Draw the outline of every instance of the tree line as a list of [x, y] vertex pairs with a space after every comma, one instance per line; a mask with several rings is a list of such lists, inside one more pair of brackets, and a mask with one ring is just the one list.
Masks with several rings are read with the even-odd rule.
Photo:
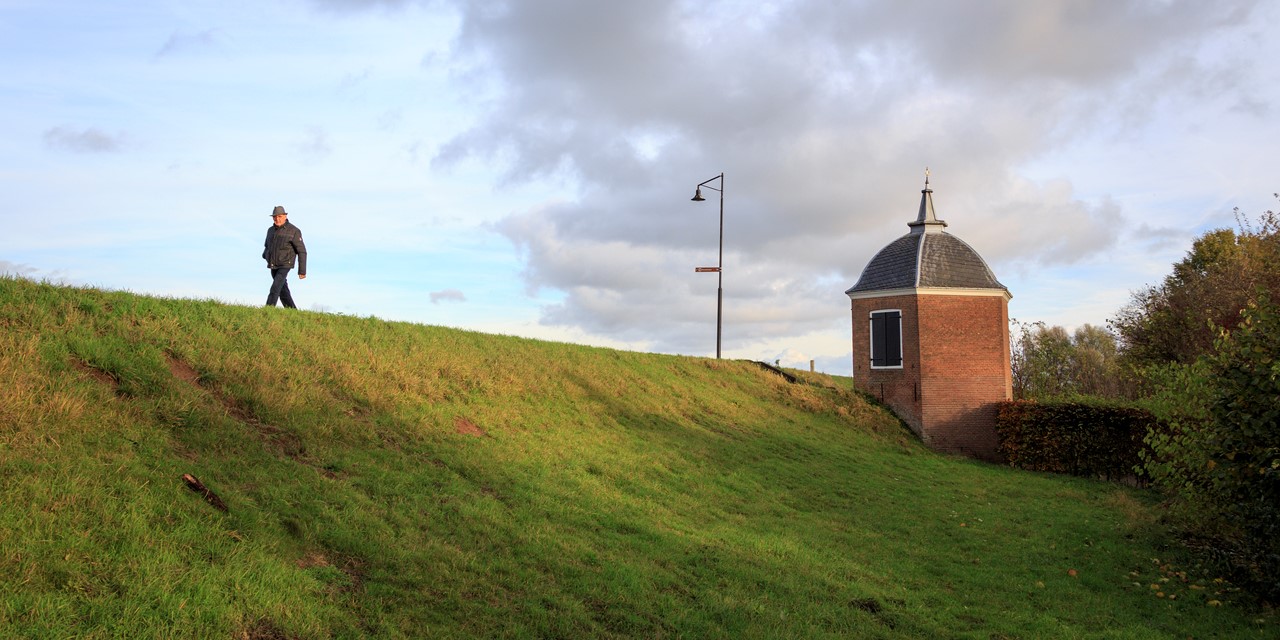
[[1134, 400], [1151, 396], [1161, 378], [1152, 374], [1170, 365], [1189, 365], [1215, 351], [1217, 339], [1238, 329], [1251, 305], [1268, 305], [1280, 300], [1280, 216], [1268, 210], [1252, 221], [1236, 208], [1237, 229], [1216, 229], [1198, 236], [1191, 249], [1162, 282], [1132, 293], [1129, 301], [1103, 326], [1086, 324], [1072, 331], [1040, 322], [1010, 321], [1014, 399], [1041, 400], [1070, 398], [1082, 396], [1118, 400]]

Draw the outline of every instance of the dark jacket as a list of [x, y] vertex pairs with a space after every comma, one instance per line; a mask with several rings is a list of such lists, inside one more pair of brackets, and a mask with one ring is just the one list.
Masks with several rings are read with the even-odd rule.
[[268, 264], [268, 268], [293, 267], [297, 257], [298, 275], [306, 275], [306, 261], [307, 253], [300, 229], [287, 221], [281, 226], [277, 227], [273, 225], [268, 228], [264, 245], [263, 258]]

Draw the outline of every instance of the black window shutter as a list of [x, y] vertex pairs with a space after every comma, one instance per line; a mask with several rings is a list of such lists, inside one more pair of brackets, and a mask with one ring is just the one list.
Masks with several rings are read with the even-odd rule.
[[882, 313], [872, 313], [870, 322], [871, 342], [871, 360], [872, 366], [884, 366], [884, 318]]
[[885, 349], [886, 366], [899, 366], [902, 364], [901, 351], [901, 314], [896, 312], [886, 314], [885, 325], [886, 344]]
[[871, 357], [873, 366], [881, 367], [898, 366], [902, 365], [901, 350], [901, 312], [878, 312], [872, 314], [870, 323], [871, 337]]

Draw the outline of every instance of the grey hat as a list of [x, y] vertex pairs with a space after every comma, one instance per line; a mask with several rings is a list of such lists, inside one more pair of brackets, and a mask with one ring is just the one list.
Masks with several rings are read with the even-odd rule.
[[277, 215], [283, 215], [287, 216], [288, 215], [283, 206], [279, 205], [275, 206], [271, 215], [273, 217]]

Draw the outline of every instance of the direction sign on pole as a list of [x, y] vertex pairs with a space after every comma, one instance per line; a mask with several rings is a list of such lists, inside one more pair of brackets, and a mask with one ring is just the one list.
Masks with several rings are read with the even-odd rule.
[[695, 272], [701, 273], [708, 272], [712, 273], [721, 271], [719, 267], [696, 267]]

